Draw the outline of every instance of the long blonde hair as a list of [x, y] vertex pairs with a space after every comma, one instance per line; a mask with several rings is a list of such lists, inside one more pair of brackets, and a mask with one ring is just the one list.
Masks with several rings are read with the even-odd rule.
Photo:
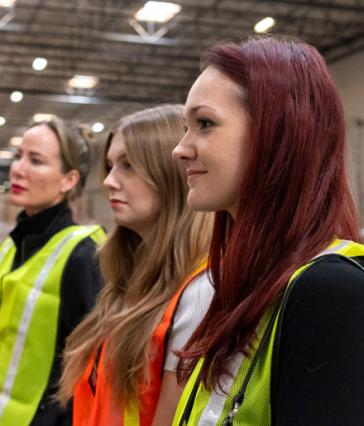
[[107, 173], [106, 155], [115, 132], [120, 132], [124, 139], [128, 160], [133, 167], [158, 194], [161, 208], [154, 227], [144, 241], [130, 229], [117, 226], [100, 251], [100, 265], [106, 284], [99, 297], [95, 308], [73, 332], [67, 340], [65, 355], [65, 366], [58, 398], [64, 403], [71, 398], [74, 385], [83, 373], [90, 358], [107, 339], [105, 362], [111, 378], [110, 383], [114, 397], [127, 403], [137, 395], [137, 386], [140, 381], [148, 380], [148, 358], [152, 333], [161, 319], [168, 302], [181, 284], [207, 255], [211, 235], [212, 215], [190, 211], [186, 203], [187, 189], [184, 167], [171, 160], [171, 152], [183, 135], [182, 107], [178, 105], [165, 105], [132, 114], [122, 118], [114, 132], [110, 134], [105, 149], [104, 159], [105, 173]]

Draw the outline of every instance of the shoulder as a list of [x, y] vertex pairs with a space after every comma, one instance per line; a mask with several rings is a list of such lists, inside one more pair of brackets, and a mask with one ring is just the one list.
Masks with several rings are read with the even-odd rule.
[[[349, 259], [335, 255], [328, 255], [322, 260], [306, 270], [299, 276], [291, 295], [290, 300], [299, 304], [308, 302], [316, 304], [325, 299], [326, 302], [335, 300], [341, 304], [356, 304], [362, 301], [364, 297], [364, 270], [352, 263]], [[355, 258], [359, 265], [364, 262], [364, 258]]]
[[208, 271], [204, 271], [195, 277], [187, 286], [184, 290], [180, 298], [179, 307], [185, 304], [189, 306], [196, 304], [196, 303], [200, 305], [206, 303], [210, 304], [214, 291]]
[[92, 258], [96, 256], [96, 252], [97, 246], [95, 242], [91, 237], [87, 236], [78, 242], [78, 243], [71, 252], [69, 261], [77, 261], [90, 260], [90, 258]]

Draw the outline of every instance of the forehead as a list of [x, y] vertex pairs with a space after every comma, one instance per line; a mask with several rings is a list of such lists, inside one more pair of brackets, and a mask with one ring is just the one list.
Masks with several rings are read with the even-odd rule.
[[59, 156], [60, 150], [59, 142], [54, 132], [45, 125], [37, 125], [25, 131], [22, 142], [21, 147], [24, 150], [28, 150], [34, 152], [38, 152], [44, 155], [52, 155]]
[[234, 106], [242, 108], [241, 102], [243, 93], [242, 89], [228, 77], [217, 69], [209, 65], [201, 74], [194, 83], [189, 92], [185, 107], [185, 112], [190, 113], [193, 109], [203, 105], [216, 109], [225, 108], [230, 105], [235, 104]]
[[109, 149], [108, 150], [107, 156], [110, 158], [117, 158], [123, 155], [126, 155], [126, 151], [125, 142], [123, 135], [119, 132], [112, 137], [112, 138]]

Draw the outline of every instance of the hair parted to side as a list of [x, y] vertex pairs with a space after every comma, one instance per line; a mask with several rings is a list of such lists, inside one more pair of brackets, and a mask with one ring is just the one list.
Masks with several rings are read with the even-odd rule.
[[186, 199], [188, 190], [184, 168], [172, 160], [172, 151], [184, 134], [181, 105], [164, 105], [132, 114], [122, 118], [117, 127], [109, 136], [104, 153], [104, 174], [108, 169], [106, 157], [114, 133], [121, 133], [125, 142], [127, 156], [135, 171], [143, 177], [158, 194], [161, 208], [155, 226], [144, 241], [132, 230], [117, 226], [102, 248], [100, 254], [101, 267], [106, 284], [94, 309], [68, 338], [65, 356], [65, 367], [58, 399], [64, 402], [71, 398], [73, 387], [83, 372], [91, 355], [107, 340], [106, 361], [112, 379], [110, 383], [115, 398], [128, 402], [137, 395], [137, 386], [140, 380], [148, 381], [147, 365], [152, 333], [161, 319], [168, 302], [185, 279], [207, 256], [210, 242], [213, 216], [207, 213], [192, 212], [187, 206]]
[[91, 151], [89, 142], [91, 139], [91, 134], [87, 127], [82, 125], [78, 126], [68, 123], [56, 116], [52, 116], [50, 119], [34, 122], [29, 125], [28, 128], [39, 126], [47, 126], [55, 135], [59, 143], [62, 167], [62, 171], [66, 173], [72, 170], [76, 170], [79, 172], [80, 178], [76, 186], [65, 195], [69, 199], [74, 199], [81, 196], [91, 167]]
[[240, 350], [248, 356], [255, 342], [255, 331], [265, 311], [279, 300], [293, 272], [322, 250], [336, 237], [360, 241], [357, 212], [349, 190], [344, 167], [344, 120], [342, 106], [337, 91], [323, 59], [314, 47], [302, 42], [267, 38], [252, 38], [240, 44], [226, 43], [215, 45], [203, 56], [203, 68], [213, 66], [237, 84], [245, 95], [241, 106], [249, 114], [251, 123], [250, 160], [241, 185], [240, 202], [236, 221], [226, 212], [217, 212], [209, 258], [216, 293], [206, 316], [188, 343], [178, 366], [179, 380], [186, 380], [200, 357], [205, 357], [202, 373], [202, 381], [210, 389], [221, 384], [220, 380], [232, 355]]

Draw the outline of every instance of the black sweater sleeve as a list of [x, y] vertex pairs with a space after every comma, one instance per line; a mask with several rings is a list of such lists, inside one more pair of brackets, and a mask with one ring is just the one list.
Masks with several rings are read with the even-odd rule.
[[277, 365], [276, 383], [273, 384], [272, 405], [273, 426], [364, 426], [364, 273], [357, 267], [337, 258], [331, 258], [314, 266], [302, 274], [291, 293], [283, 320], [281, 338], [279, 344], [279, 357]]
[[[62, 280], [61, 295], [60, 320], [61, 333], [64, 337], [68, 336], [75, 327], [94, 306], [96, 297], [100, 290], [102, 285], [102, 279], [96, 255], [96, 248], [95, 244], [91, 238], [87, 238], [81, 241], [71, 254], [65, 268]], [[64, 342], [60, 342], [62, 347]]]

